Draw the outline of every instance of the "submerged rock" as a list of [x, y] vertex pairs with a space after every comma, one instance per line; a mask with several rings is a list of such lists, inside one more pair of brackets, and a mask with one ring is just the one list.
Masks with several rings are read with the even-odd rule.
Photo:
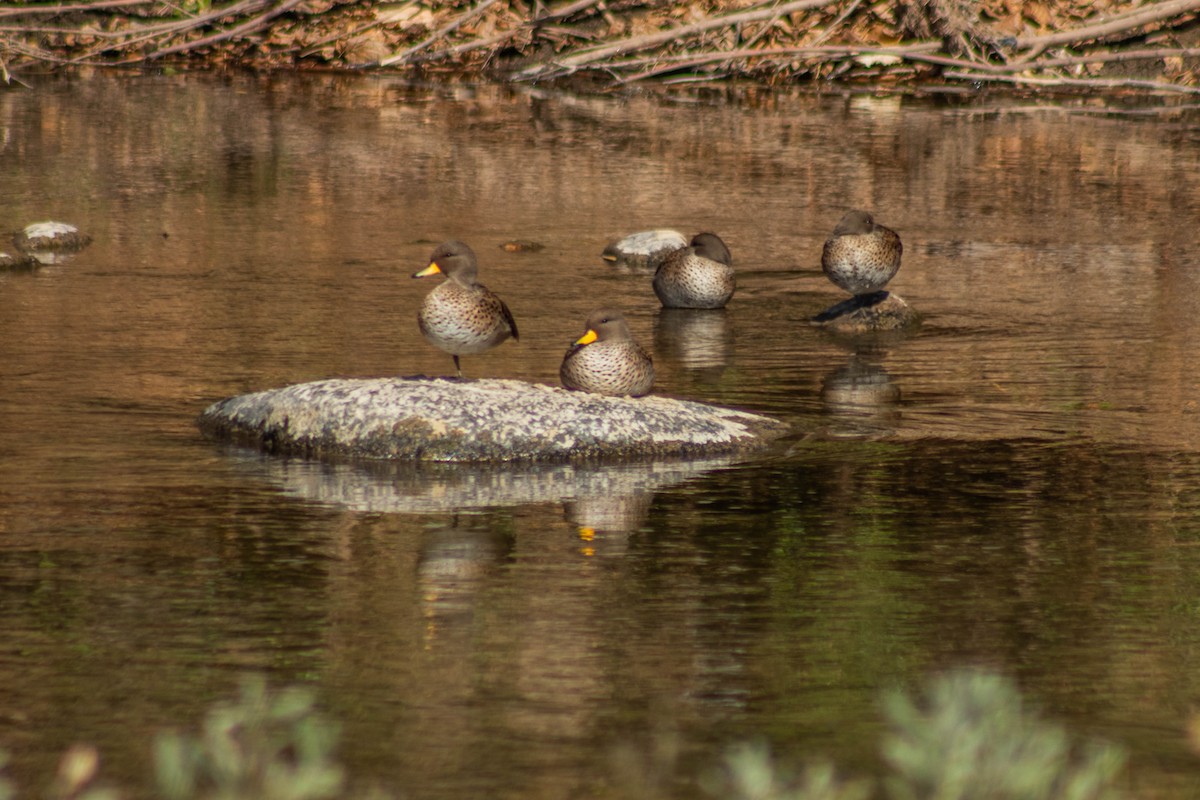
[[612, 242], [602, 252], [602, 259], [627, 269], [646, 270], [652, 271], [657, 269], [658, 265], [666, 255], [688, 245], [688, 239], [680, 232], [668, 229], [658, 229], [634, 233]]
[[537, 252], [545, 248], [542, 243], [529, 240], [522, 240], [515, 239], [506, 241], [499, 246], [507, 252]]
[[457, 381], [448, 379], [392, 378], [384, 379], [334, 379], [290, 386], [227, 399], [214, 404], [201, 413], [198, 425], [207, 435], [277, 452], [316, 456], [447, 462], [570, 461], [599, 458], [690, 457], [740, 452], [759, 447], [788, 431], [783, 423], [755, 414], [693, 402], [655, 396], [636, 398], [603, 396], [512, 380]]
[[843, 333], [860, 333], [904, 330], [920, 323], [920, 315], [899, 296], [889, 292], [882, 291], [873, 294], [856, 296], [838, 303], [812, 318], [812, 324]]

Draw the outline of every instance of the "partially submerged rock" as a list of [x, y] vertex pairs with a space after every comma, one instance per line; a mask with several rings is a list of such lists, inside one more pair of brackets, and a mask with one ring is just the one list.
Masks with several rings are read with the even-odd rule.
[[842, 333], [860, 333], [904, 330], [920, 323], [920, 315], [899, 296], [885, 290], [869, 295], [862, 295], [850, 298], [833, 306], [811, 319], [814, 325]]
[[81, 250], [91, 243], [91, 237], [72, 225], [66, 223], [47, 221], [48, 222], [33, 223], [14, 235], [13, 244], [20, 252], [33, 253], [44, 251], [75, 252]]
[[13, 236], [13, 245], [23, 256], [33, 262], [30, 266], [55, 264], [64, 262], [91, 243], [92, 238], [71, 224], [49, 221], [31, 224]]
[[602, 252], [602, 259], [627, 269], [653, 271], [667, 254], [688, 245], [688, 239], [680, 232], [668, 229], [657, 229], [634, 233], [612, 242]]
[[656, 395], [642, 398], [609, 397], [512, 380], [455, 381], [446, 379], [390, 378], [386, 379], [331, 379], [239, 396], [215, 403], [201, 414], [198, 425], [208, 435], [277, 452], [315, 456], [447, 462], [566, 461], [601, 458], [690, 457], [735, 453], [759, 447], [788, 431], [786, 425], [764, 416]]
[[32, 256], [27, 254], [18, 252], [14, 254], [6, 252], [0, 251], [0, 270], [29, 270], [37, 268], [40, 262]]

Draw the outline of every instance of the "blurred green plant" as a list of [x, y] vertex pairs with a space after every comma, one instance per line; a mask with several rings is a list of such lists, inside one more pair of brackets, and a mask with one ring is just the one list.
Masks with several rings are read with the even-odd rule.
[[87, 744], [74, 744], [64, 753], [47, 796], [53, 800], [117, 800], [120, 796], [115, 789], [99, 785], [97, 780], [100, 764], [100, 754], [94, 746]]
[[723, 800], [866, 800], [871, 794], [872, 787], [869, 781], [841, 781], [836, 777], [833, 765], [825, 761], [811, 762], [797, 775], [776, 762], [765, 744], [740, 744], [729, 749], [725, 756], [722, 776], [710, 782], [706, 788], [710, 794]]
[[[881, 746], [890, 773], [882, 780], [887, 795], [895, 800], [1116, 800], [1122, 796], [1116, 786], [1127, 759], [1122, 748], [1101, 742], [1077, 740], [1026, 705], [1013, 681], [986, 671], [964, 670], [933, 678], [919, 696], [895, 690], [883, 698], [888, 731]], [[314, 693], [302, 687], [270, 692], [263, 677], [244, 678], [236, 700], [210, 709], [198, 735], [169, 732], [155, 740], [155, 765], [159, 795], [167, 800], [322, 800], [343, 796], [345, 780], [342, 767], [333, 760], [338, 728], [317, 711]], [[779, 763], [764, 744], [740, 744], [726, 751], [721, 770], [701, 781], [707, 793], [722, 800], [867, 800], [876, 788], [870, 780], [841, 780], [830, 763], [818, 760], [797, 771]], [[116, 800], [116, 791], [95, 786], [100, 756], [90, 745], [74, 745], [65, 753], [48, 797], [58, 800]], [[662, 797], [675, 771], [679, 744], [674, 736], [664, 736], [647, 764], [629, 755], [626, 770], [638, 774], [630, 786], [642, 797]], [[18, 792], [3, 774], [8, 755], [0, 750], [0, 800], [15, 800]], [[1189, 733], [1200, 752], [1200, 720], [1197, 716]], [[383, 797], [377, 790], [366, 796]]]
[[163, 797], [172, 800], [318, 800], [338, 797], [344, 785], [344, 771], [333, 759], [338, 729], [315, 709], [315, 695], [308, 689], [296, 687], [270, 693], [262, 676], [244, 678], [236, 702], [219, 705], [209, 711], [198, 736], [172, 732], [160, 735], [155, 741], [155, 764], [158, 789]]
[[16, 796], [16, 789], [12, 782], [5, 777], [2, 773], [8, 762], [9, 757], [6, 751], [0, 749], [0, 800], [13, 800]]
[[892, 729], [883, 742], [883, 755], [894, 772], [885, 781], [889, 795], [897, 800], [1050, 800], [1113, 800], [1121, 796], [1115, 784], [1127, 760], [1122, 749], [1102, 742], [1075, 742], [1062, 727], [1042, 719], [1036, 711], [1026, 707], [1016, 685], [1005, 677], [978, 670], [961, 670], [930, 680], [923, 697], [917, 698], [896, 690], [885, 697], [885, 713]]

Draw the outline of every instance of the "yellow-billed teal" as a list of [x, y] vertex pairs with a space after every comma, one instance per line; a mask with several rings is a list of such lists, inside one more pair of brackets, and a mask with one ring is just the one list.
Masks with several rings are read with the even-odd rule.
[[478, 264], [473, 250], [462, 241], [450, 240], [439, 245], [432, 253], [429, 265], [411, 277], [419, 278], [440, 273], [448, 278], [426, 296], [418, 312], [418, 321], [421, 332], [430, 343], [452, 355], [458, 376], [462, 377], [459, 356], [484, 352], [511, 337], [515, 340], [519, 338], [517, 326], [509, 309], [501, 299], [477, 281]]
[[564, 388], [617, 396], [641, 396], [650, 393], [654, 380], [654, 368], [650, 357], [633, 339], [627, 323], [622, 313], [613, 309], [599, 309], [589, 314], [586, 324], [586, 331], [567, 351], [560, 369], [560, 378]]
[[665, 308], [713, 309], [724, 307], [734, 292], [735, 281], [731, 255], [725, 244], [716, 234], [700, 233], [693, 237], [689, 245], [670, 254], [659, 264], [653, 280], [653, 289]]
[[825, 274], [834, 284], [856, 296], [878, 292], [894, 277], [901, 264], [902, 246], [899, 236], [889, 228], [876, 224], [868, 211], [852, 210], [844, 215], [824, 245], [822, 257], [822, 267]]

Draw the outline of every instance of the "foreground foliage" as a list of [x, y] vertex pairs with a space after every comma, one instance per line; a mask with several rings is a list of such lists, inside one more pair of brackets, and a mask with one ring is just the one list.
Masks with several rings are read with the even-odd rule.
[[[932, 679], [920, 697], [896, 691], [885, 696], [884, 710], [890, 728], [882, 743], [883, 756], [892, 771], [883, 780], [886, 796], [898, 800], [1114, 800], [1122, 796], [1116, 787], [1126, 761], [1121, 748], [1100, 742], [1077, 742], [1060, 726], [1045, 720], [1025, 704], [1013, 681], [988, 672], [964, 670]], [[810, 765], [796, 777], [773, 760], [763, 746], [742, 745], [728, 751], [723, 779], [712, 794], [730, 800], [864, 800], [874, 792], [870, 782], [839, 780], [830, 764], [821, 761]]]
[[[886, 796], [899, 800], [1119, 800], [1117, 785], [1126, 761], [1122, 749], [1102, 742], [1079, 741], [1029, 708], [1011, 680], [982, 671], [960, 671], [932, 679], [920, 697], [892, 691], [883, 703], [889, 730], [882, 743], [883, 756], [891, 770], [882, 783]], [[157, 792], [165, 800], [322, 800], [347, 796], [345, 773], [334, 757], [338, 729], [317, 710], [313, 692], [299, 687], [270, 692], [262, 678], [247, 678], [235, 700], [211, 708], [198, 733], [166, 732], [154, 744]], [[740, 744], [725, 753], [723, 769], [703, 781], [709, 794], [724, 800], [867, 800], [876, 790], [871, 781], [839, 779], [832, 764], [818, 760], [797, 771], [776, 760], [764, 745]], [[93, 747], [73, 746], [64, 757], [48, 796], [62, 800], [115, 800], [122, 795], [96, 782], [99, 759]], [[0, 800], [16, 798], [16, 789], [0, 772]], [[662, 788], [642, 785], [636, 794], [653, 797]], [[0, 752], [0, 770], [6, 761]]]

